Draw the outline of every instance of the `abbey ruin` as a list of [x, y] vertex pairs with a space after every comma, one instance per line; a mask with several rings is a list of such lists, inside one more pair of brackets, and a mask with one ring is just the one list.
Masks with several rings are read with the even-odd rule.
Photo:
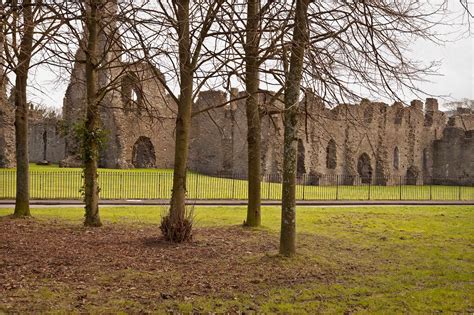
[[[472, 184], [474, 173], [474, 115], [470, 110], [462, 109], [449, 118], [439, 110], [437, 100], [412, 101], [410, 105], [375, 103], [365, 100], [356, 105], [340, 105], [332, 109], [325, 108], [317, 99], [309, 95], [303, 100], [306, 109], [311, 115], [301, 128], [298, 143], [298, 173], [317, 175], [342, 175], [346, 178], [358, 178], [363, 183], [391, 185], [390, 178], [403, 177], [408, 183], [419, 184], [448, 178], [452, 181]], [[107, 134], [106, 146], [101, 155], [100, 166], [106, 168], [171, 168], [173, 164], [174, 142], [174, 103], [146, 66], [135, 66], [136, 71], [128, 71], [123, 74], [120, 87], [104, 100], [102, 108], [102, 121]], [[245, 176], [247, 163], [246, 140], [246, 125], [244, 93], [233, 90], [232, 96], [220, 91], [207, 91], [201, 92], [194, 106], [194, 112], [209, 109], [194, 117], [192, 125], [189, 166], [191, 170], [207, 174], [239, 174]], [[65, 166], [80, 166], [79, 148], [72, 126], [80, 120], [84, 112], [84, 87], [82, 79], [83, 69], [76, 67], [64, 100], [62, 125], [67, 127], [65, 131], [59, 131], [59, 121], [32, 117], [30, 124], [30, 158], [33, 163], [45, 160]], [[283, 126], [280, 114], [263, 114], [262, 119], [262, 163], [264, 174], [280, 174], [282, 169], [282, 151]], [[14, 167], [14, 147], [13, 108], [3, 92], [0, 114], [0, 167]], [[271, 98], [269, 93], [262, 93], [262, 103]], [[227, 106], [211, 108], [228, 102]], [[239, 100], [229, 103], [231, 97]], [[146, 76], [151, 79], [136, 80]]]
[[[392, 105], [364, 100], [355, 105], [343, 104], [330, 109], [308, 92], [301, 106], [304, 110], [298, 143], [298, 174], [311, 174], [315, 178], [325, 175], [341, 175], [351, 184], [355, 182], [391, 185], [394, 178], [403, 178], [407, 184], [446, 182], [474, 184], [474, 113], [466, 109], [460, 109], [450, 117], [438, 109], [438, 100], [429, 98], [424, 102], [415, 99], [408, 107], [397, 102]], [[144, 62], [128, 64], [111, 55], [121, 52], [119, 44], [107, 53], [105, 60], [115, 60], [100, 75], [100, 84], [110, 90], [100, 102], [101, 118], [106, 137], [106, 145], [101, 152], [100, 168], [173, 168], [176, 104], [162, 84], [165, 79], [159, 70]], [[196, 113], [192, 122], [189, 163], [189, 169], [206, 174], [237, 174], [245, 176], [247, 171], [247, 126], [245, 114], [245, 93], [233, 89], [230, 94], [220, 91], [201, 91], [192, 110]], [[34, 162], [48, 161], [66, 167], [77, 167], [81, 164], [79, 143], [74, 128], [85, 116], [85, 64], [76, 61], [64, 99], [61, 121], [32, 115], [29, 128], [30, 160]], [[283, 124], [281, 116], [282, 104], [273, 100], [271, 92], [262, 92], [262, 167], [264, 174], [280, 174], [282, 170]], [[5, 81], [0, 86], [0, 167], [14, 167], [14, 108], [7, 96]], [[79, 49], [75, 60], [81, 60], [85, 54]], [[102, 34], [103, 42], [108, 35]]]
[[[425, 103], [413, 100], [407, 108], [400, 103], [395, 103], [391, 106], [383, 103], [376, 103], [365, 100], [355, 105], [340, 105], [332, 109], [326, 108], [315, 98], [309, 95], [303, 100], [305, 109], [310, 115], [300, 128], [300, 135], [298, 141], [298, 160], [297, 169], [299, 174], [311, 174], [331, 181], [335, 181], [335, 175], [341, 175], [348, 185], [356, 182], [386, 185], [396, 184], [398, 178], [402, 178], [407, 184], [436, 183], [453, 181], [472, 185], [474, 173], [474, 112], [460, 108], [457, 113], [449, 118], [438, 109], [437, 99], [427, 99]], [[246, 143], [246, 124], [244, 100], [240, 100], [223, 109], [215, 109], [204, 115], [199, 115], [193, 122], [193, 140], [191, 150], [191, 169], [208, 174], [217, 173], [246, 173], [247, 160]], [[265, 174], [280, 174], [282, 170], [283, 123], [280, 115], [262, 115], [262, 166]], [[227, 96], [223, 93], [215, 92], [203, 92], [196, 104], [197, 110], [225, 102]]]

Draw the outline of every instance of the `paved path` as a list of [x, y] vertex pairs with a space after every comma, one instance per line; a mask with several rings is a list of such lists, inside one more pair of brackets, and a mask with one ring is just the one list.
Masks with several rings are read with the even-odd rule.
[[[428, 206], [441, 205], [474, 205], [474, 200], [468, 201], [439, 201], [417, 200], [408, 201], [406, 200], [392, 200], [388, 201], [376, 200], [365, 201], [355, 200], [311, 200], [313, 201], [306, 200], [304, 201], [296, 201], [299, 206], [379, 206], [384, 205], [388, 206], [405, 205], [412, 205], [419, 206], [424, 205]], [[169, 200], [100, 200], [100, 206], [139, 206], [168, 205]], [[81, 207], [84, 203], [79, 200], [32, 200], [29, 204], [33, 207], [37, 206], [40, 207], [48, 206], [61, 207]], [[187, 200], [187, 205], [218, 206], [242, 206], [247, 205], [247, 200]], [[0, 200], [0, 208], [11, 208], [14, 204], [14, 200]], [[261, 205], [281, 205], [281, 200], [264, 200]]]

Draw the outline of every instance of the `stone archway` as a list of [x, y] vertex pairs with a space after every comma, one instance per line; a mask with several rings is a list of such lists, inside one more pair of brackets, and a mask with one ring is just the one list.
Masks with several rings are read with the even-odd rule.
[[373, 170], [371, 165], [371, 161], [369, 155], [366, 153], [362, 153], [364, 154], [361, 154], [358, 160], [357, 167], [358, 173], [360, 177], [363, 184], [369, 184], [371, 183]]
[[156, 165], [156, 160], [155, 149], [149, 137], [140, 136], [133, 146], [132, 159], [132, 163], [135, 168], [154, 168]]
[[418, 177], [420, 172], [419, 172], [418, 168], [414, 166], [410, 166], [407, 171], [406, 176], [406, 184], [409, 185], [416, 185], [417, 183]]

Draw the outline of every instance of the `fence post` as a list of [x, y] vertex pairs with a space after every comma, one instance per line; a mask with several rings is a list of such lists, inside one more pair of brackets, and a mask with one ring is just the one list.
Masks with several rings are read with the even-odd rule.
[[198, 196], [199, 189], [198, 186], [199, 174], [197, 173], [195, 173], [195, 177], [196, 175], [195, 180], [195, 200], [198, 199], [199, 199]]
[[399, 181], [399, 199], [402, 200], [402, 176], [400, 176]]
[[[44, 176], [38, 176], [37, 182], [40, 184], [36, 185], [39, 187], [39, 191], [42, 192], [43, 192], [43, 182]], [[32, 181], [31, 179], [35, 179], [35, 173], [34, 170], [31, 174], [30, 182]], [[41, 194], [40, 192], [39, 196], [40, 200], [42, 197], [44, 198], [46, 194], [46, 192], [43, 193], [45, 194]], [[45, 172], [46, 176], [48, 176], [49, 172]], [[33, 198], [35, 197], [34, 195]]]
[[305, 199], [305, 194], [306, 178], [306, 174], [303, 174], [303, 179], [302, 198], [303, 202]]
[[462, 199], [462, 189], [461, 191], [462, 186], [460, 184], [458, 187], [459, 191], [459, 195], [458, 198], [459, 196], [459, 201], [463, 200]]
[[232, 199], [235, 199], [235, 175], [236, 174], [232, 173]]
[[267, 177], [267, 200], [270, 200], [270, 176], [272, 175], [268, 174]]
[[432, 181], [430, 181], [429, 190], [430, 188], [430, 200], [432, 200]]
[[372, 178], [370, 178], [368, 185], [368, 200], [371, 200], [371, 184]]
[[124, 176], [123, 172], [120, 172], [120, 176], [119, 191], [119, 198], [123, 198], [124, 197], [123, 186], [124, 180]]
[[336, 200], [340, 199], [339, 198], [339, 175], [336, 175]]

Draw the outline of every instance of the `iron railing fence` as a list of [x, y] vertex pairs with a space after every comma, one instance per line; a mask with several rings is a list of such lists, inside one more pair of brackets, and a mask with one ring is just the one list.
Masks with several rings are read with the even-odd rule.
[[[336, 175], [313, 175], [305, 174], [297, 177], [296, 195], [298, 200], [474, 200], [474, 178], [411, 178], [395, 176], [380, 178], [365, 178], [358, 176]], [[169, 171], [147, 170], [99, 170], [100, 195], [101, 199], [141, 199], [169, 199], [171, 195], [173, 173]], [[83, 184], [82, 172], [78, 169], [50, 171], [30, 171], [30, 199], [63, 199], [67, 200], [82, 199], [81, 188]], [[190, 172], [187, 177], [188, 199], [247, 199], [247, 176], [242, 174], [220, 174], [209, 176]], [[261, 187], [262, 200], [276, 200], [281, 199], [281, 174], [264, 175]], [[15, 199], [16, 170], [2, 169], [0, 173], [0, 199]]]

